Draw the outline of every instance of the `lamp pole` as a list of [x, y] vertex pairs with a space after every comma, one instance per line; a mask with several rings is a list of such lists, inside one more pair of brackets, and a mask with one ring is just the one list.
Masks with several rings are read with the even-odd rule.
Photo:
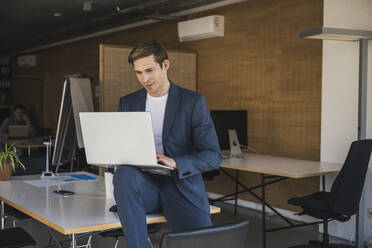
[[[359, 42], [359, 82], [358, 105], [358, 139], [366, 139], [366, 131], [367, 99], [367, 75], [368, 53], [368, 39], [361, 39]], [[364, 244], [364, 226], [365, 204], [365, 191], [363, 186], [362, 194], [360, 200], [359, 209], [356, 218], [356, 238], [355, 236], [356, 243], [357, 248], [363, 248]]]

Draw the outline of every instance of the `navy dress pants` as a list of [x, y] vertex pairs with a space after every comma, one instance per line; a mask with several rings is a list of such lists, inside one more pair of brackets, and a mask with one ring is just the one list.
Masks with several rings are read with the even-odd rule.
[[121, 166], [115, 171], [113, 180], [114, 188], [114, 195], [118, 209], [118, 213], [121, 223], [127, 244], [128, 248], [144, 248], [148, 247], [148, 237], [146, 219], [146, 213], [152, 213], [156, 212], [161, 213], [165, 216], [173, 231], [178, 232], [203, 227], [207, 227], [212, 225], [209, 213], [205, 213], [186, 199], [178, 189], [171, 177], [144, 172], [132, 166]]

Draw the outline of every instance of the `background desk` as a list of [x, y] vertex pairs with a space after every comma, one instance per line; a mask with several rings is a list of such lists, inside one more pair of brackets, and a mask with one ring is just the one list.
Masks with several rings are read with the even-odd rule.
[[43, 143], [43, 141], [48, 139], [49, 137], [44, 136], [42, 137], [37, 137], [26, 139], [8, 139], [7, 143], [10, 144], [14, 145], [15, 148], [27, 149], [29, 157], [31, 154], [31, 149], [36, 148], [44, 148], [45, 146]]
[[[72, 183], [61, 186], [40, 187], [40, 188], [32, 186], [23, 182], [24, 180], [39, 179], [39, 176], [21, 176], [13, 178], [9, 181], [0, 182], [0, 200], [8, 204], [57, 231], [63, 234], [72, 234], [72, 247], [75, 247], [75, 234], [109, 229], [121, 227], [120, 221], [118, 215], [107, 210], [114, 204], [114, 200], [105, 196], [105, 187], [104, 178], [100, 177], [98, 181], [91, 181]], [[165, 218], [159, 214], [152, 214], [147, 216], [147, 224], [164, 222]], [[52, 192], [57, 189], [62, 189], [74, 191], [76, 193], [68, 197], [64, 197]], [[216, 213], [221, 210], [216, 207], [211, 207], [211, 213]], [[2, 228], [4, 228], [4, 219], [2, 214]], [[91, 176], [97, 177], [96, 175], [85, 173]]]
[[[221, 171], [225, 173], [230, 178], [235, 181], [235, 192], [229, 195], [221, 197], [212, 201], [218, 201], [225, 200], [229, 197], [234, 196], [235, 204], [235, 213], [237, 204], [238, 194], [248, 192], [261, 202], [262, 206], [263, 243], [263, 247], [266, 247], [266, 232], [280, 230], [299, 226], [294, 224], [289, 220], [283, 216], [266, 202], [265, 197], [265, 186], [271, 184], [290, 178], [296, 179], [317, 176], [323, 176], [323, 191], [325, 186], [324, 175], [330, 173], [335, 173], [341, 170], [342, 164], [294, 159], [279, 157], [246, 153], [244, 153], [241, 158], [231, 158], [223, 159], [221, 167]], [[267, 206], [288, 223], [287, 227], [266, 230], [265, 208]], [[258, 173], [261, 175], [261, 184], [249, 188], [247, 187], [239, 181], [239, 171], [244, 171]], [[261, 187], [261, 197], [254, 193], [253, 190]], [[231, 175], [225, 168], [231, 169], [235, 170], [235, 176]], [[243, 189], [239, 191], [239, 187], [240, 185]], [[307, 225], [305, 223], [300, 226]], [[270, 179], [269, 182], [265, 180]]]
[[303, 178], [323, 175], [329, 173], [334, 173], [338, 172], [341, 168], [343, 164], [325, 162], [294, 159], [272, 156], [244, 153], [242, 158], [231, 158], [223, 159], [221, 167], [226, 168], [243, 171], [272, 175], [285, 177], [298, 179]]

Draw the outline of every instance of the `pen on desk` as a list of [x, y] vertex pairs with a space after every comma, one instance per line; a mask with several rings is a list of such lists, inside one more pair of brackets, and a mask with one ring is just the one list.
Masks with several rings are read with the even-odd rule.
[[65, 182], [72, 181], [77, 181], [73, 178], [68, 178], [64, 179]]

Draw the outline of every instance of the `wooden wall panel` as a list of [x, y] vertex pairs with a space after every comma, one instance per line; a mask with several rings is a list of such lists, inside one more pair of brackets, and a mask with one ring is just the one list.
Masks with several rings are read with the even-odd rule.
[[[63, 79], [63, 75], [72, 73], [85, 72], [94, 79], [96, 85], [98, 80], [99, 43], [132, 46], [143, 40], [157, 39], [168, 49], [177, 49], [195, 51], [198, 55], [197, 77], [198, 83], [198, 91], [206, 96], [208, 107], [212, 109], [248, 109], [248, 144], [256, 149], [259, 153], [273, 155], [314, 160], [320, 160], [320, 123], [322, 52], [322, 41], [300, 39], [298, 35], [301, 31], [323, 26], [323, 0], [248, 0], [240, 3], [187, 16], [193, 18], [216, 14], [225, 15], [225, 37], [180, 43], [177, 36], [177, 23], [169, 21], [156, 23], [49, 49], [36, 53], [42, 67], [36, 70], [44, 79], [44, 125], [55, 129], [58, 115]], [[292, 210], [285, 202], [291, 196], [305, 194], [319, 189], [318, 177], [304, 180], [289, 180], [268, 188], [268, 200], [275, 206]], [[234, 188], [233, 184], [222, 175], [207, 184], [207, 190], [216, 193], [226, 193]], [[249, 186], [258, 182], [257, 174], [241, 173], [241, 177]], [[252, 200], [248, 195], [243, 195], [242, 199]]]
[[[20, 68], [16, 66], [15, 59], [13, 62], [13, 74], [17, 77], [25, 78], [26, 77], [31, 78], [35, 77], [40, 78], [43, 82], [43, 97], [42, 95], [43, 109], [42, 128], [50, 131], [47, 134], [55, 135], [56, 131], [62, 96], [63, 83], [65, 75], [82, 73], [87, 75], [92, 78], [93, 82], [92, 91], [98, 83], [98, 46], [96, 43], [88, 42], [78, 42], [44, 50], [35, 53], [37, 60], [37, 66], [29, 68]], [[98, 109], [98, 98], [95, 98], [95, 108]], [[27, 92], [27, 87], [23, 87], [23, 91]], [[35, 101], [39, 101], [41, 99], [35, 99]], [[16, 95], [17, 91], [12, 94]], [[23, 95], [22, 91], [19, 95]]]
[[[26, 108], [26, 113], [30, 120], [32, 124], [36, 127], [40, 127], [42, 122], [42, 114], [43, 104], [42, 100], [43, 88], [43, 81], [38, 78], [18, 77], [14, 77], [12, 83], [12, 88], [13, 92], [18, 92], [14, 95], [13, 102], [16, 104], [23, 104]], [[37, 133], [42, 134], [44, 130], [37, 128]]]
[[[118, 99], [123, 96], [135, 91], [142, 87], [138, 80], [132, 67], [128, 64], [127, 59], [133, 47], [116, 46], [100, 44], [100, 73], [101, 95], [100, 110], [105, 112], [116, 111], [118, 104]], [[196, 61], [197, 55], [193, 52], [186, 52], [171, 50], [168, 53], [169, 60], [171, 61], [171, 65], [168, 71], [168, 77], [180, 86], [196, 92]]]
[[[215, 109], [248, 109], [248, 145], [255, 148], [259, 153], [304, 159], [319, 160], [320, 152], [320, 117], [321, 95], [321, 62], [322, 46], [321, 41], [310, 42], [299, 38], [299, 32], [322, 25], [322, 1], [286, 1], [248, 1], [239, 5], [226, 8], [213, 14], [223, 14], [225, 18], [225, 37], [186, 44], [187, 48], [198, 51], [199, 59], [198, 73], [199, 87], [199, 92], [206, 95], [209, 107]], [[290, 180], [268, 187], [268, 198], [275, 206], [287, 209], [294, 209], [285, 203], [289, 197], [311, 193], [319, 188], [319, 178], [311, 178], [304, 180]], [[234, 190], [234, 184], [222, 174], [218, 179], [207, 183], [207, 187], [209, 191], [225, 194]], [[252, 186], [260, 181], [256, 174], [242, 173], [241, 177], [248, 185]], [[254, 201], [247, 193], [241, 198]]]
[[141, 86], [138, 82], [132, 68], [128, 64], [127, 59], [130, 52], [130, 48], [122, 47], [117, 47], [106, 45], [100, 45], [100, 75], [101, 95], [100, 110], [108, 112], [117, 111], [118, 102], [121, 96], [122, 96], [140, 89]]

